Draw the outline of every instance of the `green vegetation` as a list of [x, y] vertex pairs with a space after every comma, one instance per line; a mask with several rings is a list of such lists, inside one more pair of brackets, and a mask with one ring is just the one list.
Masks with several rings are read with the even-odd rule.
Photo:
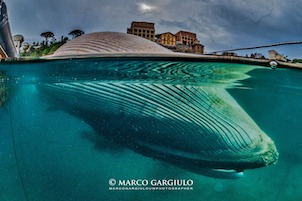
[[[24, 57], [28, 57], [37, 58], [39, 57], [53, 54], [55, 51], [69, 40], [68, 37], [66, 37], [62, 36], [60, 41], [57, 41], [53, 32], [48, 31], [47, 32], [43, 32], [40, 36], [46, 39], [41, 42], [33, 42], [32, 44], [26, 43], [26, 45], [23, 45], [22, 50], [20, 56]], [[73, 39], [84, 34], [84, 32], [80, 30], [73, 30], [68, 34], [72, 36], [72, 40]]]
[[293, 59], [293, 61], [291, 62], [296, 63], [302, 63], [302, 59]]
[[66, 43], [66, 42], [68, 38], [64, 38], [64, 40], [57, 42], [51, 42], [50, 45], [46, 45], [44, 42], [44, 40], [40, 45], [39, 43], [31, 45], [28, 49], [24, 49], [23, 53], [21, 53], [21, 56], [26, 57], [37, 57], [49, 55], [53, 54], [59, 47]]

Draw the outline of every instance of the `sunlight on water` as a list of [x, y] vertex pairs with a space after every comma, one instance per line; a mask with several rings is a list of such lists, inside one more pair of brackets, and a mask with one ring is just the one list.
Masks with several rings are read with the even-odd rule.
[[[0, 111], [1, 132], [0, 163], [1, 176], [0, 199], [4, 201], [37, 200], [74, 200], [171, 200], [175, 201], [192, 200], [298, 200], [302, 197], [300, 187], [302, 150], [300, 134], [302, 127], [300, 122], [302, 91], [302, 75], [300, 70], [286, 69], [272, 69], [258, 66], [226, 63], [145, 60], [123, 59], [118, 60], [102, 59], [86, 59], [84, 60], [71, 60], [12, 63], [0, 63], [0, 92], [1, 96]], [[189, 98], [185, 104], [181, 103], [182, 98], [176, 99], [177, 89], [184, 90], [192, 97], [198, 97], [201, 89], [208, 93], [209, 100], [215, 103], [212, 109], [224, 107], [222, 103], [236, 102], [275, 143], [280, 155], [277, 165], [245, 171], [243, 178], [236, 180], [228, 180], [212, 178], [197, 174], [183, 166], [177, 166], [175, 162], [168, 161], [161, 154], [150, 157], [149, 153], [133, 148], [133, 144], [124, 145], [128, 141], [134, 143], [133, 137], [136, 132], [142, 135], [140, 141], [164, 144], [168, 138], [175, 139], [174, 132], [163, 138], [170, 131], [162, 125], [160, 129], [151, 121], [160, 122], [165, 118], [175, 117], [170, 124], [180, 132], [183, 126], [177, 123], [177, 118], [184, 118], [173, 113], [176, 106], [178, 113], [187, 110], [197, 125], [198, 120], [195, 113], [184, 106], [193, 104]], [[110, 190], [110, 182], [122, 180], [140, 180], [148, 181], [169, 179], [193, 181], [192, 190]], [[190, 127], [186, 127], [184, 138], [179, 138], [181, 142], [171, 142], [169, 149], [192, 141], [191, 147], [183, 147], [179, 150], [191, 150], [190, 154], [197, 152], [194, 143], [199, 143], [197, 138], [192, 142], [195, 130], [190, 132]], [[112, 140], [108, 134], [125, 132], [129, 132], [128, 138], [119, 139], [116, 135]], [[170, 101], [177, 102], [169, 111], [160, 107], [159, 103], [164, 104]], [[148, 133], [138, 131], [159, 131], [157, 141], [148, 137]], [[155, 118], [143, 121], [144, 116], [162, 114]], [[227, 93], [227, 100], [217, 100], [223, 93]], [[129, 118], [129, 114], [142, 115], [139, 119]], [[101, 110], [106, 118], [92, 112]], [[205, 119], [203, 120], [215, 130], [215, 125]], [[135, 109], [136, 101], [143, 106]], [[116, 112], [120, 115], [118, 120], [114, 119]], [[167, 89], [174, 91], [173, 97]], [[97, 117], [105, 122], [95, 121]], [[150, 106], [142, 105], [147, 101]], [[83, 94], [92, 98], [84, 98]], [[125, 109], [121, 108], [121, 100], [123, 105]], [[153, 146], [148, 148], [156, 150]], [[155, 97], [161, 97], [160, 101]], [[107, 93], [111, 94], [108, 99]]]

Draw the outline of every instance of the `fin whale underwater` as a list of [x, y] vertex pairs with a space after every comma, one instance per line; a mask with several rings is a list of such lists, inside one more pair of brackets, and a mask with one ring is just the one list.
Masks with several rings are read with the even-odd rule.
[[241, 177], [243, 170], [270, 165], [277, 159], [277, 152], [273, 142], [253, 121], [230, 95], [225, 89], [205, 87], [159, 84], [85, 82], [81, 83], [73, 82], [69, 83], [58, 83], [39, 86], [40, 90], [49, 95], [52, 101], [60, 105], [63, 110], [87, 122], [98, 133], [134, 151], [146, 156], [165, 161], [196, 173], [209, 175], [213, 173], [212, 177], [234, 178]]
[[[87, 122], [98, 133], [140, 154], [170, 163], [193, 172], [219, 178], [240, 178], [243, 174], [243, 170], [267, 166], [276, 162], [278, 155], [274, 142], [263, 132], [228, 92], [225, 88], [194, 85], [197, 79], [213, 80], [213, 75], [216, 79], [223, 73], [207, 69], [193, 65], [194, 73], [185, 72], [191, 65], [186, 65], [175, 69], [169, 70], [171, 63], [153, 67], [150, 71], [153, 77], [147, 74], [148, 80], [138, 78], [134, 76], [132, 80], [124, 81], [117, 80], [103, 81], [62, 82], [42, 84], [38, 86], [39, 91], [46, 96], [61, 109]], [[103, 32], [83, 35], [67, 43], [46, 59], [106, 57], [114, 57], [118, 59], [125, 57], [139, 57], [176, 58], [189, 57], [185, 54], [177, 54], [152, 42], [137, 36], [121, 33]], [[0, 0], [0, 46], [6, 57], [17, 58], [16, 50], [13, 44], [9, 26], [6, 6], [4, 2]], [[138, 65], [133, 67], [134, 71], [140, 73], [138, 77], [142, 78], [148, 68], [153, 65], [151, 60], [147, 65], [142, 66]], [[229, 73], [224, 75], [219, 79], [224, 83], [226, 79], [233, 83], [240, 78], [232, 77]], [[176, 74], [180, 74], [176, 82], [166, 81], [162, 76], [166, 75], [169, 79]], [[126, 71], [125, 77], [132, 69], [115, 66], [113, 71]], [[108, 69], [102, 68], [106, 72], [113, 72]], [[98, 67], [102, 66], [102, 61]], [[205, 76], [200, 76], [203, 72]], [[196, 80], [191, 80], [192, 76]]]
[[[73, 81], [43, 84], [38, 86], [39, 90], [66, 112], [87, 122], [98, 133], [119, 144], [145, 156], [161, 160], [193, 172], [211, 177], [224, 178], [239, 178], [243, 176], [243, 170], [264, 167], [275, 163], [279, 155], [273, 141], [263, 132], [224, 87], [216, 87], [196, 85], [191, 78], [213, 80], [213, 76], [221, 83], [233, 83], [237, 80], [248, 78], [244, 71], [238, 77], [238, 72], [233, 74], [231, 69], [224, 74], [220, 70], [210, 69], [204, 69], [195, 64], [186, 64], [175, 69], [171, 63], [155, 64], [151, 61], [144, 65], [129, 65], [119, 64], [114, 67], [99, 63], [101, 69], [114, 72], [125, 72], [124, 77], [130, 76], [132, 72], [145, 72], [143, 77], [126, 80], [88, 81]], [[149, 55], [162, 53], [165, 57], [173, 55], [164, 48], [142, 38], [126, 34], [118, 33], [103, 32], [99, 33], [88, 34], [75, 39], [58, 49], [56, 53], [47, 59], [100, 56], [117, 55], [145, 54]], [[166, 82], [162, 76], [166, 75], [170, 78], [175, 74], [182, 74], [177, 76], [180, 80]], [[87, 47], [87, 43], [94, 41], [92, 47]], [[112, 40], [121, 42], [108, 45]], [[189, 69], [194, 69], [193, 72], [184, 72]], [[128, 49], [133, 46], [137, 47]]]

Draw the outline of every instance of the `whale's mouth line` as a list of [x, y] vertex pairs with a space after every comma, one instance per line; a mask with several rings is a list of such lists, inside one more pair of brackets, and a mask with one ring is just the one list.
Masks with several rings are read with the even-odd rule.
[[130, 149], [134, 150], [138, 149], [142, 149], [146, 152], [152, 152], [153, 157], [165, 160], [169, 157], [171, 162], [176, 161], [180, 162], [183, 159], [184, 163], [189, 162], [194, 163], [199, 166], [210, 169], [214, 169], [237, 170], [252, 169], [256, 168], [270, 165], [275, 163], [278, 157], [277, 151], [274, 147], [273, 143], [269, 145], [267, 149], [261, 150], [261, 152], [255, 152], [254, 154], [248, 155], [244, 158], [245, 157], [222, 158], [218, 160], [214, 160], [210, 158], [202, 158], [200, 154], [196, 153], [191, 153], [171, 148], [172, 147], [166, 148], [158, 145], [150, 144], [141, 141], [137, 141]]

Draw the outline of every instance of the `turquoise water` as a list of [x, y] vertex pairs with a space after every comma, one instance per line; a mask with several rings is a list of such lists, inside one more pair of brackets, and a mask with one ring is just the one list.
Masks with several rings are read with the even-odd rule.
[[[9, 98], [0, 110], [1, 133], [0, 162], [1, 177], [0, 182], [0, 200], [7, 201], [35, 200], [39, 201], [80, 200], [130, 200], [171, 200], [175, 201], [192, 200], [298, 200], [302, 199], [301, 184], [302, 174], [301, 170], [302, 148], [300, 133], [301, 129], [302, 74], [300, 70], [290, 69], [272, 69], [259, 66], [225, 63], [176, 61], [149, 59], [86, 59], [79, 60], [43, 61], [15, 63], [0, 63], [0, 69], [6, 76], [2, 81], [9, 90]], [[49, 84], [84, 83], [82, 82], [117, 84], [135, 84], [139, 83], [150, 84], [195, 87], [199, 86], [227, 90], [253, 119], [274, 141], [280, 154], [278, 164], [267, 167], [244, 171], [244, 177], [236, 180], [229, 180], [206, 177], [150, 157], [142, 155], [115, 143], [98, 134], [92, 126], [75, 114], [66, 109], [67, 107], [57, 102], [41, 90], [41, 86]], [[109, 179], [145, 179], [149, 181], [153, 179], [169, 179], [190, 180], [194, 182], [191, 190], [109, 190]], [[85, 100], [77, 99], [82, 105], [86, 104]]]

